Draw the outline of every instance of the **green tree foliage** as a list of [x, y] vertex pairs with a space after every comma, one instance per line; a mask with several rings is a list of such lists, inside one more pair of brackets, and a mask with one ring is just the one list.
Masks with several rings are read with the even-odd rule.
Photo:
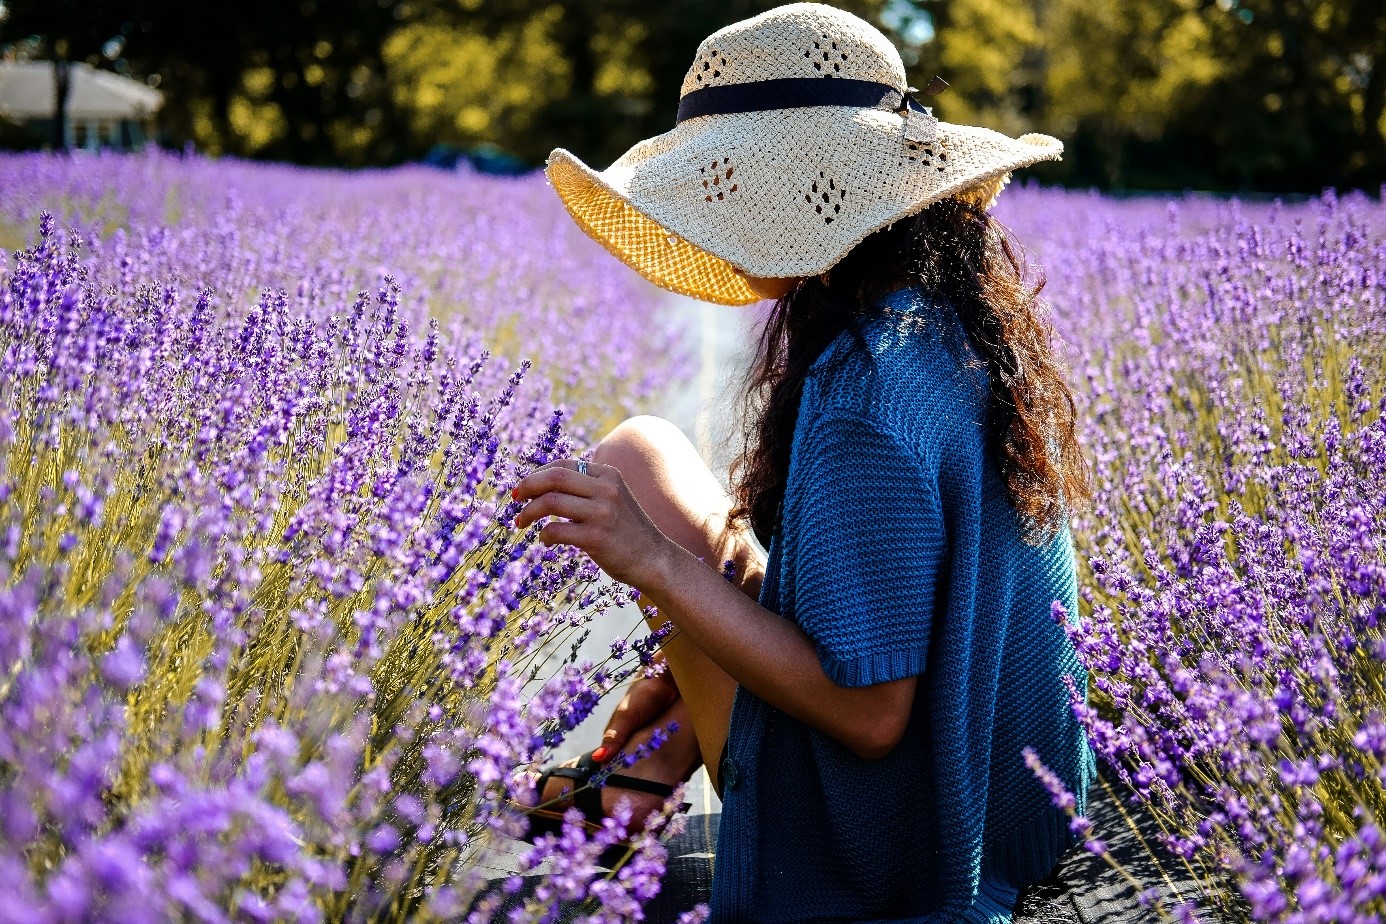
[[935, 38], [920, 48], [918, 62], [910, 70], [912, 84], [921, 88], [937, 73], [949, 82], [950, 89], [931, 102], [939, 118], [959, 123], [983, 125], [1015, 135], [1033, 129], [1036, 89], [1042, 78], [1039, 69], [1041, 47], [1039, 25], [1034, 7], [1014, 0], [939, 0], [917, 5], [930, 16]]
[[1223, 0], [1207, 11], [1214, 55], [1225, 64], [1222, 76], [1190, 103], [1171, 140], [1198, 138], [1201, 142], [1217, 179], [1242, 187], [1316, 190], [1327, 185], [1373, 186], [1386, 180], [1386, 5], [1380, 0]]
[[401, 8], [385, 0], [242, 0], [238, 3], [189, 3], [182, 0], [28, 0], [18, 3], [8, 2], [9, 15], [0, 25], [0, 44], [11, 46], [32, 37], [40, 53], [101, 64], [106, 42], [118, 42], [119, 63], [134, 72], [158, 77], [167, 100], [161, 116], [166, 138], [177, 143], [188, 141], [209, 152], [317, 163], [376, 163], [397, 160], [409, 153], [398, 128], [381, 57], [382, 38], [393, 32]]
[[403, 25], [387, 39], [383, 50], [397, 108], [407, 113], [410, 138], [466, 147], [499, 142], [532, 162], [546, 152], [540, 151], [532, 138], [542, 143], [554, 137], [540, 123], [539, 114], [549, 96], [566, 95], [572, 69], [554, 35], [556, 23], [562, 16], [562, 7], [554, 6], [533, 17], [488, 34], [466, 23], [430, 18]]
[[129, 53], [137, 65], [160, 74], [169, 97], [166, 124], [173, 138], [185, 138], [210, 151], [301, 162], [355, 164], [388, 162], [408, 155], [381, 58], [382, 42], [398, 25], [399, 6], [377, 0], [246, 0], [236, 3], [189, 3], [184, 0], [134, 0], [142, 20], [152, 27]]
[[915, 6], [932, 16], [936, 33], [914, 76], [926, 80], [932, 67], [955, 85], [937, 104], [941, 116], [1012, 131], [1039, 130], [1064, 138], [1068, 148], [1063, 163], [1036, 168], [1047, 178], [1111, 188], [1199, 188], [1313, 192], [1330, 185], [1374, 188], [1386, 181], [1386, 4], [1376, 0], [915, 0]]
[[[1178, 184], [1208, 185], [1212, 177], [1183, 175], [1168, 161], [1162, 177], [1145, 173], [1131, 163], [1151, 146], [1159, 147], [1175, 129], [1190, 103], [1224, 75], [1226, 66], [1212, 46], [1210, 25], [1197, 0], [1149, 0], [1136, 4], [1115, 0], [1054, 0], [1046, 11], [1046, 35], [1065, 36], [1063, 43], [1051, 39], [1044, 50], [1045, 64], [1041, 78], [1045, 104], [1038, 115], [1047, 120], [1037, 128], [1070, 141], [1069, 176], [1108, 187]], [[1197, 165], [1197, 158], [1180, 157], [1172, 150], [1186, 170]]]
[[[775, 0], [249, 0], [236, 4], [157, 0], [10, 2], [11, 21], [0, 23], [0, 47], [33, 37], [45, 51], [98, 61], [104, 41], [120, 36], [123, 60], [138, 74], [158, 74], [169, 97], [163, 117], [166, 139], [216, 152], [316, 163], [369, 164], [419, 157], [437, 143], [466, 148], [491, 143], [536, 164], [556, 145], [604, 166], [636, 141], [672, 128], [680, 83], [702, 37], [723, 26], [777, 5]], [[843, 0], [839, 5], [881, 24], [900, 46], [916, 87], [941, 74], [952, 87], [932, 102], [943, 119], [989, 126], [1013, 135], [1033, 130], [1059, 135], [1068, 145], [1064, 161], [1034, 168], [1042, 179], [1110, 188], [1202, 188], [1316, 191], [1326, 185], [1376, 186], [1386, 180], [1386, 4], [1379, 0]]]
[[[680, 85], [701, 40], [719, 28], [781, 4], [769, 0], [658, 0], [570, 0], [561, 4], [516, 0], [470, 0], [437, 6], [409, 27], [418, 40], [400, 43], [390, 63], [398, 72], [411, 74], [413, 85], [427, 87], [424, 98], [431, 107], [460, 113], [464, 106], [480, 106], [490, 114], [489, 132], [477, 131], [480, 115], [469, 125], [455, 125], [439, 139], [460, 144], [493, 141], [536, 163], [554, 147], [563, 146], [594, 163], [605, 165], [639, 140], [673, 127]], [[458, 47], [491, 47], [462, 67], [422, 50], [429, 31]], [[870, 19], [878, 16], [882, 4], [873, 0], [850, 0], [835, 4]], [[517, 105], [516, 83], [524, 83], [525, 104]], [[400, 103], [415, 106], [418, 96]]]

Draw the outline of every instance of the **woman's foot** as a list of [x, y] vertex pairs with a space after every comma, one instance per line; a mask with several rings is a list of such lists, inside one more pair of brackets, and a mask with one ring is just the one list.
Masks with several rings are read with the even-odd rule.
[[[620, 755], [605, 755], [600, 748], [593, 752], [600, 765], [614, 773], [671, 785], [686, 781], [702, 762], [697, 740], [687, 716], [683, 700], [679, 697], [654, 721], [632, 734]], [[601, 786], [601, 803], [604, 816], [609, 816], [623, 798], [630, 803], [632, 818], [629, 833], [643, 830], [646, 819], [662, 807], [664, 799], [653, 794], [623, 787], [614, 782]], [[547, 809], [562, 811], [573, 804], [572, 792], [576, 782], [570, 778], [552, 776], [536, 799]], [[667, 729], [670, 723], [676, 723], [676, 729], [653, 751], [629, 767], [622, 762], [623, 755], [637, 753], [642, 744], [647, 746], [657, 730]], [[573, 757], [558, 766], [576, 767], [581, 757]]]

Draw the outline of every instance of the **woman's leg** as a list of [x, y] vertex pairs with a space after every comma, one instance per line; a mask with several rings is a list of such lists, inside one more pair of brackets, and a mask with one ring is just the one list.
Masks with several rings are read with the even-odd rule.
[[[766, 563], [746, 530], [727, 530], [726, 519], [733, 502], [684, 433], [667, 419], [644, 414], [623, 421], [598, 443], [593, 458], [617, 468], [644, 510], [665, 534], [717, 571], [727, 558], [735, 562], [735, 578], [744, 593], [757, 597]], [[736, 682], [685, 636], [676, 631], [663, 645], [665, 657], [684, 701], [710, 778], [716, 783], [719, 760], [728, 729]], [[649, 624], [655, 629], [665, 621], [658, 613]]]
[[[660, 417], [641, 415], [623, 420], [598, 443], [592, 459], [615, 466], [644, 510], [666, 535], [719, 571], [727, 558], [735, 562], [734, 578], [740, 590], [757, 599], [764, 572], [764, 557], [746, 529], [727, 530], [726, 517], [733, 502], [684, 433], [675, 425]], [[669, 711], [631, 738], [626, 751], [648, 738], [654, 726], [665, 725], [671, 717], [680, 722], [680, 731], [653, 756], [619, 772], [672, 784], [688, 777], [697, 766], [696, 760], [688, 767], [689, 748], [707, 766], [710, 778], [717, 785], [718, 762], [728, 730], [736, 682], [685, 636], [676, 631], [663, 645], [664, 656], [681, 695]], [[645, 809], [639, 793], [608, 787], [603, 796], [604, 807], [611, 808], [619, 797], [632, 797], [637, 818], [643, 818], [658, 800]], [[552, 780], [542, 798], [555, 799], [562, 786]], [[657, 612], [650, 627], [658, 627], [664, 620]], [[552, 803], [562, 808], [568, 800]]]

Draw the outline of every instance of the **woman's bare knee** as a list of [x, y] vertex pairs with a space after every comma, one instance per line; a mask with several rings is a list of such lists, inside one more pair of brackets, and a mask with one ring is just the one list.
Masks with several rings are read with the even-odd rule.
[[671, 455], [691, 452], [696, 456], [696, 451], [681, 429], [665, 418], [654, 415], [636, 415], [621, 421], [598, 442], [593, 454], [593, 459], [618, 468], [629, 485], [633, 480], [659, 474], [668, 468], [668, 459]]
[[727, 499], [719, 484], [686, 436], [675, 424], [663, 418], [651, 415], [638, 415], [622, 421], [598, 442], [592, 459], [616, 467], [637, 500], [661, 529], [683, 544], [683, 539], [693, 539], [688, 533], [689, 526], [706, 533], [705, 519], [727, 509]]
[[667, 419], [652, 415], [636, 415], [621, 422], [600, 441], [593, 454], [593, 459], [616, 467], [642, 507], [664, 533], [716, 569], [728, 558], [736, 562], [737, 585], [754, 599], [758, 597], [764, 558], [742, 531], [729, 529], [726, 523], [732, 500], [682, 430]]

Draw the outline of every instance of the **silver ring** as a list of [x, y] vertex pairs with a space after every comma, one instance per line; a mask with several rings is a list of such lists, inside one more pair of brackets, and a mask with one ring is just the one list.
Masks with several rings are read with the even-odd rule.
[[580, 458], [577, 462], [577, 472], [580, 474], [586, 474], [588, 461]]

